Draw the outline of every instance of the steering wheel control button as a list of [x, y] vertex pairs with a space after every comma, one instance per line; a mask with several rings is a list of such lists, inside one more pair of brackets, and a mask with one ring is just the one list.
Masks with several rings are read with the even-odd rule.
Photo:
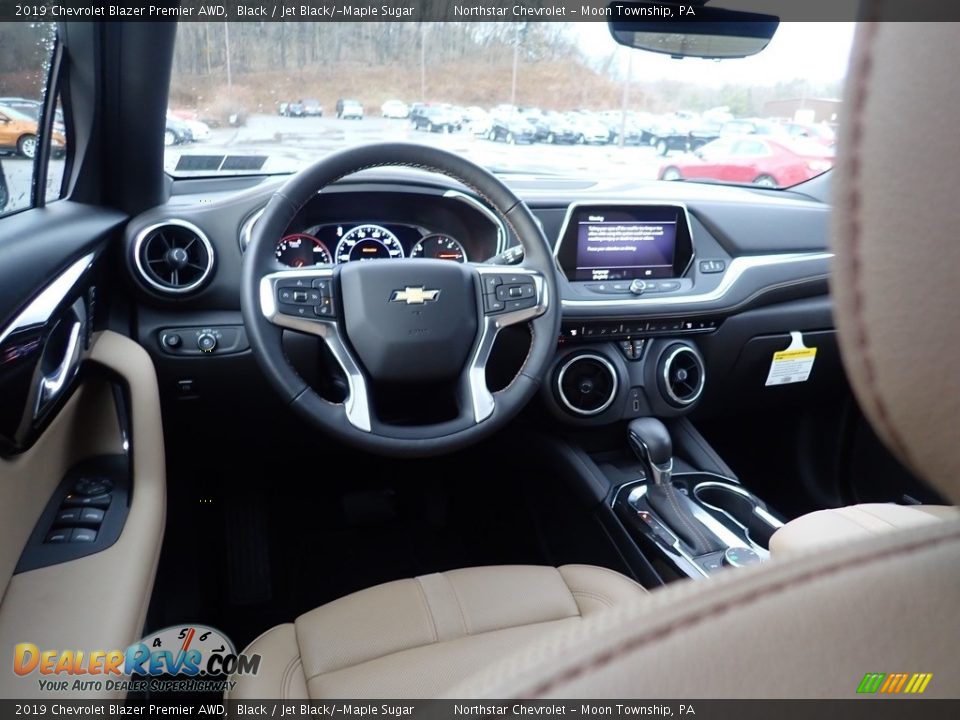
[[726, 268], [726, 263], [722, 260], [701, 260], [699, 263], [699, 269], [701, 273], [707, 274], [722, 273]]
[[488, 294], [495, 293], [498, 286], [502, 284], [501, 276], [495, 275], [483, 275], [484, 294]]
[[330, 279], [325, 279], [319, 278], [312, 281], [312, 288], [318, 291], [321, 297], [332, 297], [332, 285]]
[[484, 296], [484, 307], [486, 313], [491, 314], [502, 312], [505, 310], [505, 303], [503, 300], [499, 300], [495, 294], [488, 294]]
[[197, 339], [197, 346], [200, 351], [204, 353], [210, 353], [214, 351], [217, 345], [217, 337], [211, 333], [201, 333]]
[[314, 314], [318, 317], [331, 318], [335, 316], [333, 301], [331, 297], [319, 298], [318, 303], [313, 306]]
[[107, 493], [100, 495], [90, 496], [86, 496], [70, 493], [65, 498], [63, 503], [65, 507], [94, 507], [104, 509], [110, 506], [111, 499], [111, 495]]

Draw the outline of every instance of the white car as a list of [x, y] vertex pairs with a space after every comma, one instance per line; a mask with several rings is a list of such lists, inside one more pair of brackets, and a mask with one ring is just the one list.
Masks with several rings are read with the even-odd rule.
[[409, 115], [409, 106], [405, 103], [399, 100], [387, 100], [381, 107], [381, 113], [382, 117], [390, 119], [406, 119]]
[[188, 120], [181, 120], [190, 130], [194, 141], [205, 141], [210, 139], [211, 133], [209, 126], [205, 123], [198, 120], [186, 119]]

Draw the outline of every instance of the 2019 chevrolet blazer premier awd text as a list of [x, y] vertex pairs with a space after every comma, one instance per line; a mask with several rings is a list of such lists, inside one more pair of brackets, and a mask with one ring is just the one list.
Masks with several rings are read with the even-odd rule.
[[[957, 25], [903, 22], [796, 23], [722, 9], [685, 25], [651, 21], [537, 22], [45, 22], [0, 23], [0, 112], [30, 136], [5, 143], [0, 240], [0, 639], [2, 696], [43, 710], [82, 699], [159, 709], [202, 701], [233, 715], [254, 701], [316, 702], [459, 698], [454, 714], [527, 711], [543, 699], [630, 699], [647, 712], [689, 712], [705, 699], [857, 699], [911, 696], [911, 712], [952, 711], [916, 698], [956, 698], [960, 547], [955, 388], [957, 169], [949, 145], [960, 92], [954, 66]], [[738, 713], [701, 703], [698, 713]]]

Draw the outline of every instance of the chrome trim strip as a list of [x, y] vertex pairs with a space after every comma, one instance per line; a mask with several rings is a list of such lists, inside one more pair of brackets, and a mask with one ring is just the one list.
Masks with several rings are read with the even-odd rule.
[[[683, 549], [683, 546], [676, 534], [663, 522], [656, 518], [660, 524], [673, 539], [673, 541], [669, 547], [693, 567], [701, 576], [706, 578], [710, 577], [709, 573], [697, 563], [693, 557]], [[631, 490], [627, 497], [627, 504], [637, 512], [649, 512], [636, 507], [636, 503], [646, 495], [648, 489], [646, 484], [644, 483]]]
[[656, 308], [694, 305], [713, 302], [722, 299], [745, 273], [758, 268], [797, 263], [830, 260], [834, 254], [829, 252], [814, 252], [810, 253], [789, 253], [766, 255], [744, 256], [735, 258], [731, 261], [718, 286], [709, 292], [691, 295], [660, 297], [643, 297], [626, 299], [562, 300], [562, 307], [572, 309], [584, 309], [588, 308], [618, 310], [640, 310], [652, 307]]
[[[215, 251], [209, 239], [201, 229], [189, 221], [175, 218], [171, 218], [156, 222], [138, 231], [135, 240], [133, 250], [133, 257], [136, 268], [142, 279], [156, 292], [167, 295], [182, 295], [193, 291], [200, 287], [210, 277], [215, 261]], [[151, 279], [141, 261], [140, 252], [147, 237], [152, 231], [168, 225], [183, 227], [196, 234], [204, 246], [208, 254], [207, 263], [199, 279], [183, 287], [175, 288], [163, 285]]]
[[370, 433], [372, 428], [366, 381], [360, 368], [341, 337], [337, 323], [334, 319], [303, 318], [286, 315], [279, 312], [275, 301], [277, 281], [289, 279], [333, 278], [333, 268], [311, 269], [302, 271], [296, 270], [275, 272], [261, 278], [259, 289], [261, 311], [266, 319], [275, 325], [321, 337], [344, 372], [348, 383], [348, 394], [343, 404], [348, 421], [359, 430]]
[[[580, 416], [590, 417], [601, 413], [608, 409], [615, 399], [619, 386], [619, 380], [615, 368], [605, 357], [592, 353], [574, 353], [562, 366], [557, 377], [557, 391], [562, 402], [567, 409]], [[597, 361], [607, 369], [613, 380], [611, 392], [609, 396], [599, 408], [592, 410], [584, 410], [573, 405], [563, 392], [562, 383], [565, 375], [569, 368], [575, 363], [587, 359]]]
[[92, 265], [96, 253], [90, 253], [74, 263], [38, 294], [27, 306], [0, 334], [0, 345], [12, 334], [31, 327], [45, 325], [79, 280]]
[[727, 511], [703, 500], [696, 496], [697, 490], [702, 487], [713, 487], [722, 488], [747, 499], [753, 504], [752, 512], [769, 525], [777, 530], [785, 525], [759, 504], [760, 500], [754, 495], [740, 486], [718, 481], [704, 481], [693, 487], [692, 491], [698, 502], [707, 507], [722, 513], [747, 532], [749, 537], [748, 529]]
[[507, 241], [509, 237], [505, 221], [497, 213], [473, 196], [461, 191], [450, 189], [444, 192], [442, 197], [461, 201], [479, 211], [495, 224], [498, 230], [497, 248], [492, 257], [495, 257], [503, 252], [506, 248]]
[[251, 241], [254, 227], [256, 223], [264, 213], [266, 206], [264, 206], [247, 216], [244, 220], [241, 225], [239, 236], [239, 242], [241, 254], [245, 253]]
[[553, 256], [560, 272], [565, 278], [565, 271], [560, 267], [558, 255], [561, 243], [566, 233], [574, 211], [579, 208], [586, 207], [676, 207], [682, 211], [687, 225], [691, 246], [691, 256], [687, 265], [677, 277], [684, 277], [689, 271], [693, 264], [696, 254], [696, 245], [687, 205], [683, 202], [677, 201], [665, 201], [661, 202], [647, 201], [629, 201], [619, 200], [606, 202], [599, 200], [597, 201], [577, 201], [568, 205], [559, 234], [554, 244]]
[[[681, 345], [672, 351], [664, 361], [661, 377], [664, 383], [664, 389], [671, 400], [681, 407], [685, 407], [690, 405], [697, 401], [701, 396], [705, 386], [705, 379], [706, 371], [704, 363], [698, 355], [689, 347], [685, 345]], [[685, 352], [693, 356], [700, 369], [700, 378], [693, 396], [685, 400], [678, 397], [673, 391], [670, 386], [669, 372], [671, 367], [677, 356]]]

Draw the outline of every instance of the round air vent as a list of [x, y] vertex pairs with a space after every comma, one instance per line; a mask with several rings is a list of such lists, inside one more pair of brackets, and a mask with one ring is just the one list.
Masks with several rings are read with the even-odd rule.
[[610, 407], [614, 400], [617, 392], [618, 382], [616, 371], [609, 361], [599, 355], [591, 354], [578, 354], [567, 360], [561, 365], [556, 378], [558, 396], [564, 407], [572, 413], [583, 416], [590, 416], [598, 414]]
[[191, 223], [181, 220], [166, 220], [141, 230], [137, 235], [134, 246], [134, 259], [137, 272], [150, 289], [163, 294], [185, 294], [199, 289], [207, 280], [212, 272], [214, 261], [214, 252], [210, 241], [200, 229]]
[[664, 352], [660, 365], [660, 380], [661, 388], [670, 403], [676, 406], [685, 407], [695, 402], [700, 396], [703, 390], [705, 381], [705, 369], [701, 359], [691, 348], [685, 345], [674, 345]]

